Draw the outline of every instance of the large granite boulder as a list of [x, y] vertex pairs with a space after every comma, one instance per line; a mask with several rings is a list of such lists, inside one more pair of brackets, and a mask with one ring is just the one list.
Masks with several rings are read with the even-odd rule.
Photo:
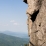
[[28, 35], [29, 33], [30, 41], [29, 46], [46, 46], [46, 0], [24, 0], [25, 3], [28, 4], [28, 8], [26, 13], [28, 16], [27, 22], [28, 28]]

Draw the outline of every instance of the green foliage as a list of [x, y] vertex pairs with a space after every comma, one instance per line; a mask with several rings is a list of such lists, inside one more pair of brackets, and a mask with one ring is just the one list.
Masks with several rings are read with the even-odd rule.
[[22, 38], [11, 36], [0, 33], [0, 46], [24, 46], [24, 44], [28, 43], [28, 40], [26, 40]]

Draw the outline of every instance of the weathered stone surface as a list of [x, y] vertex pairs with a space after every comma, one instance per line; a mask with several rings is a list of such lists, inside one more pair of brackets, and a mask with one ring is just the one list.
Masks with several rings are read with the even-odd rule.
[[30, 39], [30, 45], [28, 46], [46, 46], [46, 0], [24, 0], [24, 2], [28, 4], [28, 8], [26, 13], [28, 16], [27, 22], [28, 28], [28, 32]]
[[30, 18], [32, 18], [28, 15], [27, 23], [28, 27], [28, 34], [30, 37], [31, 31], [32, 22]]

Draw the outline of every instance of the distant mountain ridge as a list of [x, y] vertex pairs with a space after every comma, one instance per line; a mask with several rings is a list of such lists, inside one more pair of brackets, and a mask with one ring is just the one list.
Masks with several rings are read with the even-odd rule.
[[28, 38], [28, 34], [24, 33], [14, 32], [9, 31], [5, 31], [1, 33], [3, 33], [9, 35], [18, 37], [23, 38]]
[[0, 46], [24, 46], [24, 44], [28, 43], [28, 40], [26, 39], [21, 38], [8, 35], [1, 33], [0, 34]]

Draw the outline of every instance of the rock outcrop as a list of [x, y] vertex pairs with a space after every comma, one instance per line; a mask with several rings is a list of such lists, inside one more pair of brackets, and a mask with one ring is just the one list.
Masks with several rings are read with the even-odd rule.
[[28, 34], [30, 38], [29, 46], [46, 46], [46, 0], [24, 0], [25, 3], [28, 4], [28, 8], [26, 13], [28, 16], [27, 22], [28, 28]]

